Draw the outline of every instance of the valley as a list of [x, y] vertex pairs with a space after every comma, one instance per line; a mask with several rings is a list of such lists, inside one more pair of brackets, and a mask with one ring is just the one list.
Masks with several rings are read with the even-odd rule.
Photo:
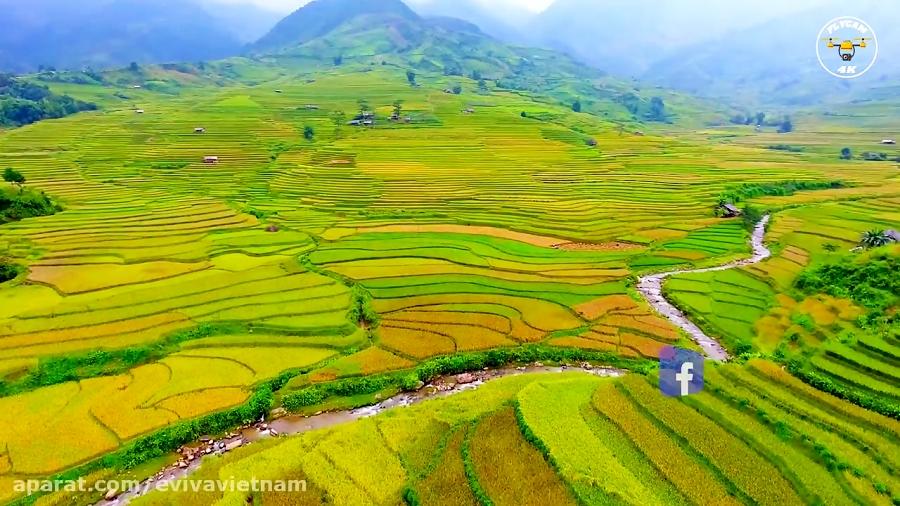
[[[310, 490], [298, 495], [217, 491], [206, 493], [151, 492], [129, 504], [896, 504], [900, 499], [900, 339], [898, 329], [897, 243], [881, 232], [900, 228], [900, 175], [896, 146], [879, 143], [896, 136], [895, 105], [843, 104], [834, 115], [812, 108], [792, 110], [793, 132], [731, 123], [731, 105], [600, 74], [554, 52], [509, 46], [467, 27], [424, 20], [394, 4], [392, 8], [335, 18], [300, 37], [287, 19], [251, 54], [198, 64], [141, 65], [97, 73], [47, 71], [20, 78], [97, 108], [0, 131], [0, 167], [15, 168], [26, 180], [2, 186], [12, 197], [31, 191], [48, 195], [60, 209], [0, 224], [0, 261], [16, 267], [0, 286], [0, 414], [0, 464], [0, 501], [18, 504], [93, 504], [105, 500], [101, 492], [20, 494], [15, 483], [31, 479], [146, 479], [183, 462], [184, 447], [278, 418], [341, 413], [419, 391], [433, 381], [469, 383], [471, 373], [511, 372], [471, 389], [336, 424], [260, 440], [202, 460], [185, 479], [305, 479]], [[672, 345], [707, 354], [704, 392], [684, 398], [666, 398], [658, 391], [660, 351]], [[610, 379], [562, 369], [614, 367], [624, 374]], [[677, 326], [666, 317], [676, 310], [686, 322]], [[304, 8], [297, 19], [324, 19]], [[884, 159], [866, 160], [865, 152], [885, 152]]]

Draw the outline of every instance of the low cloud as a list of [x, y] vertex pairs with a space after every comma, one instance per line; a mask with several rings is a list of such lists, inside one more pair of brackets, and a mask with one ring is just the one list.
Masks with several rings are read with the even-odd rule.
[[[516, 8], [523, 9], [534, 12], [539, 12], [551, 4], [556, 0], [475, 0], [488, 9], [501, 12], [505, 9], [512, 8]], [[287, 13], [293, 11], [309, 2], [311, 0], [207, 0], [212, 2], [236, 4], [251, 3], [263, 8], [274, 11]], [[439, 0], [404, 0], [412, 6], [431, 3]]]

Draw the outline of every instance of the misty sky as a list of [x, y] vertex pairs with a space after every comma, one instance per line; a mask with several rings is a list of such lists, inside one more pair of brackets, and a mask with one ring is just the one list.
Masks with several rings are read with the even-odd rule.
[[[501, 11], [505, 8], [512, 6], [521, 7], [533, 12], [539, 12], [551, 4], [555, 0], [475, 0], [485, 6], [493, 9], [497, 11]], [[224, 3], [254, 3], [260, 6], [274, 11], [288, 13], [309, 2], [311, 0], [213, 0]], [[413, 5], [427, 3], [433, 0], [408, 0], [408, 3]]]

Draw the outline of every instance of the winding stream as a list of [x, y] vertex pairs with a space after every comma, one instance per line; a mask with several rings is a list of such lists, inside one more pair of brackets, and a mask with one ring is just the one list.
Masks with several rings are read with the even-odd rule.
[[654, 308], [678, 327], [688, 333], [703, 349], [711, 359], [719, 361], [729, 360], [729, 355], [715, 338], [709, 336], [663, 296], [662, 287], [664, 280], [669, 277], [678, 274], [720, 271], [758, 263], [770, 257], [772, 252], [764, 245], [765, 232], [770, 216], [766, 214], [755, 227], [751, 235], [752, 257], [732, 262], [719, 266], [695, 269], [685, 269], [643, 276], [639, 280], [637, 289]]
[[[218, 440], [206, 438], [197, 443], [183, 447], [179, 453], [181, 458], [177, 462], [144, 481], [136, 488], [115, 497], [111, 497], [96, 504], [104, 506], [121, 506], [156, 489], [161, 484], [184, 478], [197, 470], [207, 455], [220, 455], [247, 444], [263, 439], [281, 435], [295, 434], [329, 427], [376, 415], [387, 410], [404, 407], [432, 398], [446, 396], [476, 388], [493, 379], [519, 374], [540, 372], [544, 373], [563, 372], [567, 367], [546, 367], [535, 363], [534, 366], [483, 371], [439, 378], [416, 392], [398, 394], [375, 405], [349, 410], [320, 413], [311, 416], [293, 415], [277, 418], [268, 424], [260, 422], [241, 429]], [[666, 278], [678, 274], [720, 271], [758, 263], [770, 257], [772, 252], [764, 245], [765, 228], [770, 218], [767, 214], [755, 227], [751, 236], [752, 256], [746, 259], [730, 262], [720, 266], [696, 269], [685, 269], [642, 276], [636, 288], [656, 310], [690, 335], [704, 350], [711, 359], [725, 361], [730, 357], [716, 339], [707, 335], [662, 295], [662, 284]], [[570, 369], [601, 376], [622, 376], [626, 371], [602, 367], [595, 368], [585, 364], [580, 368]]]
[[273, 437], [294, 434], [331, 427], [356, 420], [373, 416], [388, 410], [409, 406], [429, 399], [448, 396], [461, 392], [475, 389], [489, 381], [499, 378], [528, 373], [559, 373], [569, 371], [577, 371], [602, 377], [620, 377], [627, 371], [608, 367], [595, 367], [585, 363], [578, 367], [550, 367], [536, 363], [530, 366], [479, 371], [441, 377], [416, 391], [401, 393], [373, 405], [350, 410], [319, 413], [311, 416], [290, 415], [275, 419], [267, 424], [260, 422], [240, 429], [219, 439], [205, 438], [198, 442], [184, 447], [178, 452], [181, 458], [174, 464], [163, 469], [134, 488], [115, 497], [109, 497], [97, 503], [96, 506], [121, 506], [158, 488], [163, 484], [189, 476], [199, 469], [207, 455], [221, 455], [253, 442]]

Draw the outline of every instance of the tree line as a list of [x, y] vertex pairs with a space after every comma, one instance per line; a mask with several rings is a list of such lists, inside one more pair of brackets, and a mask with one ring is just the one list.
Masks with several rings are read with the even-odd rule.
[[0, 126], [22, 126], [46, 119], [61, 118], [78, 112], [98, 109], [95, 104], [78, 100], [68, 96], [55, 94], [46, 86], [19, 79], [10, 74], [0, 74]]

